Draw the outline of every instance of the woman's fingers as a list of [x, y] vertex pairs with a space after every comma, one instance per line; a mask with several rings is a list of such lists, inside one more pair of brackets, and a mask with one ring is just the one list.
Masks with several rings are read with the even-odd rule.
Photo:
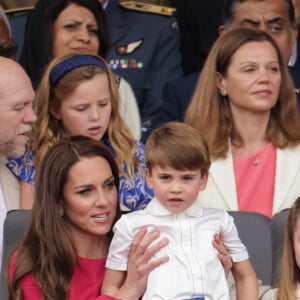
[[232, 267], [232, 260], [230, 255], [223, 243], [223, 240], [222, 233], [219, 233], [214, 236], [213, 246], [215, 247], [218, 252], [218, 257], [222, 264], [224, 268], [224, 271], [226, 275], [227, 276]]
[[140, 267], [140, 271], [148, 273], [155, 268], [164, 263], [168, 261], [168, 255], [157, 259], [153, 259], [153, 256], [169, 243], [168, 238], [163, 238], [158, 241], [157, 240], [160, 236], [160, 232], [156, 230], [149, 232], [148, 233], [146, 228], [142, 228], [142, 229], [137, 236], [136, 243], [132, 249], [136, 253], [135, 258], [136, 262]]
[[146, 228], [142, 228], [135, 237], [133, 242], [131, 248], [128, 261], [128, 270], [126, 280], [126, 287], [134, 287], [134, 289], [142, 294], [146, 288], [148, 275], [154, 269], [162, 264], [167, 262], [169, 258], [165, 256], [158, 258], [153, 259], [153, 256], [164, 247], [168, 244], [168, 240], [164, 238], [157, 241], [160, 235], [160, 232], [155, 230], [148, 233]]

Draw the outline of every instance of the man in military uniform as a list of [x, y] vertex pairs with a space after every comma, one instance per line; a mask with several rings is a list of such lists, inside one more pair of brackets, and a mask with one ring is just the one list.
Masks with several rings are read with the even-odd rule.
[[[171, 16], [162, 15], [164, 12], [168, 12], [167, 8], [162, 7], [160, 11], [156, 10], [160, 6], [150, 6], [145, 3], [145, 9], [150, 8], [150, 12], [142, 12], [143, 7], [142, 3], [135, 3], [137, 10], [125, 8], [126, 3], [119, 2], [118, 0], [101, 0], [103, 6], [107, 14], [110, 27], [111, 49], [107, 59], [114, 72], [125, 78], [131, 84], [138, 102], [143, 127], [142, 140], [145, 141], [148, 135], [147, 130], [151, 128], [152, 120], [162, 104], [162, 91], [164, 86], [167, 81], [181, 76], [181, 59], [179, 45], [179, 35], [176, 20]], [[133, 1], [125, 1], [134, 4]]]

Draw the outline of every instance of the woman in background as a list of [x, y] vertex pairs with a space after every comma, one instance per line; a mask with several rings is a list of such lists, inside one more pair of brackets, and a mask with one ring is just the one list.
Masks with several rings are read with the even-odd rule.
[[216, 41], [207, 59], [192, 100], [186, 113], [185, 122], [199, 130], [207, 140], [212, 158], [212, 163], [207, 188], [201, 192], [201, 204], [230, 210], [255, 211], [269, 217], [284, 208], [291, 207], [300, 192], [300, 119], [297, 107], [293, 84], [277, 45], [266, 32], [242, 28], [230, 31]]

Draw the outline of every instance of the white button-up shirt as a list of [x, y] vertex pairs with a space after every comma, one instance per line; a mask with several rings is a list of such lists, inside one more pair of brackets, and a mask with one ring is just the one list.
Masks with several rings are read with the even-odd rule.
[[157, 253], [153, 259], [168, 255], [169, 261], [153, 270], [148, 277], [147, 289], [142, 299], [164, 299], [177, 300], [188, 299], [199, 296], [205, 296], [205, 300], [230, 299], [227, 283], [223, 268], [217, 256], [218, 252], [213, 246], [214, 235], [220, 232], [223, 233], [224, 244], [230, 253], [233, 261], [238, 262], [249, 258], [247, 250], [240, 240], [232, 217], [224, 210], [205, 208], [197, 201], [186, 211], [180, 214], [173, 214], [166, 209], [154, 198], [144, 210], [136, 211], [122, 216], [114, 228], [114, 237], [110, 246], [106, 267], [110, 269], [126, 271], [129, 251], [132, 242], [136, 234], [143, 226], [147, 226], [148, 230], [158, 229], [161, 233], [160, 238], [167, 237], [170, 243]]

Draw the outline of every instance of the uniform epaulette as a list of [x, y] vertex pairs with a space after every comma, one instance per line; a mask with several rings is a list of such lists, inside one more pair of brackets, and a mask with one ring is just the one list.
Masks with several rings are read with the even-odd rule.
[[121, 0], [120, 3], [121, 6], [127, 9], [158, 14], [169, 16], [175, 15], [174, 14], [176, 10], [176, 9], [170, 5], [168, 4], [172, 1], [164, 0], [143, 0], [133, 1]]
[[19, 7], [9, 8], [4, 10], [6, 14], [14, 14], [23, 13], [33, 10], [34, 6], [22, 6], [24, 7]]

